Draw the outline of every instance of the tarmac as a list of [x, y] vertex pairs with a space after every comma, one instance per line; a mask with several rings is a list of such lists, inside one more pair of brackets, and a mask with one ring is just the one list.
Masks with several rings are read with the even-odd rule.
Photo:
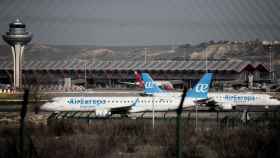
[[[267, 113], [274, 115], [280, 111], [280, 107], [278, 106], [271, 107], [263, 106], [240, 106], [235, 108], [237, 109], [229, 110], [209, 111], [207, 107], [198, 106], [197, 111], [193, 107], [186, 109], [182, 114], [183, 118], [194, 120], [193, 119], [197, 118], [200, 120], [214, 120], [212, 121], [219, 120], [229, 117], [234, 117], [240, 119], [245, 115], [243, 114], [249, 115], [251, 119], [260, 115]], [[96, 91], [72, 92], [45, 92], [44, 94], [51, 97], [66, 96], [141, 96], [142, 91], [134, 90], [98, 90]], [[39, 113], [39, 118], [42, 116], [46, 117], [49, 119], [75, 119], [92, 120], [97, 119], [94, 112], [67, 112], [53, 113], [49, 113], [43, 112], [45, 113]], [[0, 105], [0, 114], [6, 114], [3, 116], [8, 116], [13, 113], [20, 111], [21, 105]], [[143, 112], [141, 113], [137, 113], [129, 114], [127, 118], [136, 119], [153, 119], [153, 112]], [[154, 112], [155, 119], [171, 119], [177, 116], [175, 111], [171, 111], [167, 112]], [[116, 114], [108, 119], [123, 119], [122, 116]], [[30, 105], [28, 109], [32, 110], [32, 105]], [[33, 119], [36, 121], [37, 116]]]

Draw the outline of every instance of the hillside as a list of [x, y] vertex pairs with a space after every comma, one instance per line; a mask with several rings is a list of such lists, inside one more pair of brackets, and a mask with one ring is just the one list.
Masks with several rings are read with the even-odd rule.
[[[25, 60], [71, 60], [73, 59], [84, 60], [145, 60], [145, 54], [147, 54], [147, 60], [190, 60], [205, 59], [206, 53], [209, 60], [213, 59], [224, 60], [244, 60], [265, 62], [269, 62], [269, 53], [268, 49], [264, 48], [261, 41], [255, 40], [257, 41], [238, 42], [234, 42], [222, 41], [218, 42], [210, 41], [206, 43], [202, 43], [195, 45], [186, 44], [174, 47], [170, 46], [152, 46], [146, 47], [142, 46], [128, 47], [110, 47], [88, 46], [60, 46], [40, 44], [36, 44], [28, 45], [25, 50], [24, 57]], [[9, 47], [6, 45], [0, 45], [0, 60], [11, 60], [12, 56]], [[272, 49], [272, 61], [275, 66], [273, 67], [279, 67], [280, 63], [280, 47], [275, 45]], [[147, 53], [145, 53], [145, 48], [147, 48]]]

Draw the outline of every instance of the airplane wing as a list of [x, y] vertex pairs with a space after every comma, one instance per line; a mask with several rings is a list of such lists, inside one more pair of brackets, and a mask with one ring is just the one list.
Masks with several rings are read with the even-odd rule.
[[120, 84], [124, 84], [128, 85], [137, 86], [141, 88], [143, 88], [143, 83], [141, 82], [119, 82]]
[[132, 107], [135, 106], [136, 106], [136, 105], [139, 101], [138, 97], [132, 104], [125, 106], [117, 107], [113, 107], [109, 109], [97, 109], [95, 110], [96, 114], [96, 115], [104, 117], [104, 116], [108, 116], [114, 114], [128, 114]]
[[233, 109], [234, 105], [231, 104], [226, 102], [216, 102], [215, 100], [211, 100], [205, 105], [208, 106], [210, 109], [215, 110], [222, 110], [220, 109], [228, 110]]
[[135, 82], [118, 82], [122, 84], [133, 85], [137, 86], [138, 84]]
[[127, 106], [123, 107], [113, 108], [110, 110], [111, 114], [128, 114], [130, 109], [131, 109], [132, 106]]
[[196, 100], [195, 103], [197, 103], [199, 105], [203, 106], [208, 107], [210, 111], [213, 111], [223, 109], [232, 109], [232, 105], [230, 105], [227, 103], [223, 103], [215, 101], [213, 98], [208, 98], [206, 99]]
[[98, 108], [92, 111], [96, 112], [95, 113], [97, 117], [109, 117], [114, 114], [118, 114], [122, 115], [124, 114], [128, 114], [130, 109], [131, 109], [132, 106], [131, 105], [129, 106], [118, 107], [108, 108]]
[[207, 104], [210, 100], [210, 98], [206, 98], [208, 99], [202, 99], [193, 101], [197, 104], [202, 105], [203, 105]]

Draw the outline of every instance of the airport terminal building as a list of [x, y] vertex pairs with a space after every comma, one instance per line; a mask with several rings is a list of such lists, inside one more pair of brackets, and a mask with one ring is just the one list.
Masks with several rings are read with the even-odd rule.
[[[122, 84], [119, 82], [135, 82], [134, 71], [149, 72], [155, 80], [166, 80], [173, 81], [171, 80], [182, 81], [175, 84], [176, 88], [181, 88], [184, 82], [188, 86], [190, 86], [200, 78], [206, 70], [206, 62], [201, 60], [171, 61], [164, 60], [158, 61], [149, 61], [145, 63], [145, 61], [94, 61], [92, 62], [77, 60], [71, 61], [25, 61], [23, 68], [23, 86], [40, 86], [60, 89], [68, 84], [68, 86], [75, 84], [85, 86], [88, 88], [128, 88], [128, 85]], [[251, 80], [254, 82], [267, 82], [274, 78], [268, 66], [262, 63], [254, 63], [247, 61], [237, 61], [215, 60], [207, 61], [207, 69], [215, 74], [213, 84], [222, 84], [228, 81], [236, 81], [245, 83]], [[13, 62], [4, 61], [0, 63], [0, 82], [6, 84], [11, 84], [13, 77]]]

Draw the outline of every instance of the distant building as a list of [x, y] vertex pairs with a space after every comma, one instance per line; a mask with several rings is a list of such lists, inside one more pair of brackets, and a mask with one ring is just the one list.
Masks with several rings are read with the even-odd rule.
[[[144, 61], [101, 61], [87, 62], [77, 61], [25, 61], [23, 68], [23, 83], [25, 86], [30, 85], [43, 85], [47, 86], [52, 85], [59, 85], [60, 87], [64, 85], [65, 78], [71, 78], [72, 82], [79, 81], [78, 84], [83, 84], [83, 81], [87, 81], [87, 87], [92, 88], [123, 88], [128, 86], [120, 83], [125, 81], [134, 82], [135, 77], [134, 75], [134, 71], [149, 72], [155, 80], [182, 80], [189, 86], [196, 82], [205, 72], [205, 61], [196, 60], [182, 61], [149, 61], [146, 65]], [[236, 61], [212, 60], [207, 63], [208, 71], [214, 72], [214, 83], [222, 83], [225, 81], [232, 81], [249, 82], [249, 76], [252, 76], [253, 82], [268, 82], [271, 76], [269, 68], [266, 64], [258, 63], [253, 63], [246, 61]], [[13, 74], [12, 69], [12, 63], [10, 62], [4, 61], [0, 63], [0, 82], [2, 83], [11, 84]], [[178, 88], [183, 85], [177, 85]]]

